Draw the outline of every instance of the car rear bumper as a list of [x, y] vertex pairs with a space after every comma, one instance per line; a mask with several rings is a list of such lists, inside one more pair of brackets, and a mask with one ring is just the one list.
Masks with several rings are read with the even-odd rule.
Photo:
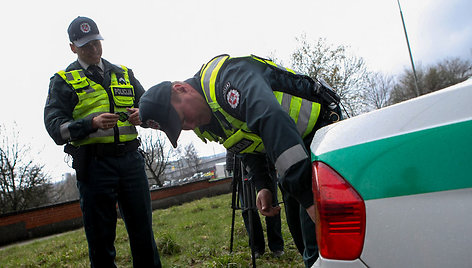
[[358, 259], [351, 261], [346, 261], [336, 260], [326, 259], [320, 256], [317, 260], [313, 265], [312, 268], [365, 268], [369, 267], [367, 266], [359, 259]]

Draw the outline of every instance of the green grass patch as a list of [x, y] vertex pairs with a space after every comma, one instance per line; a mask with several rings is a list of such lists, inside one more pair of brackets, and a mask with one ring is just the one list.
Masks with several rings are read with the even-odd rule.
[[[240, 211], [236, 211], [233, 252], [229, 253], [231, 228], [231, 194], [228, 194], [209, 198], [205, 198], [178, 206], [160, 210], [154, 210], [153, 215], [153, 228], [163, 267], [252, 267], [251, 255], [247, 236]], [[29, 242], [6, 247], [0, 250], [0, 268], [35, 267], [90, 267], [87, 244], [83, 229], [73, 231]], [[294, 245], [286, 224], [284, 212], [282, 212], [282, 232], [285, 243], [285, 254], [279, 258], [273, 258], [266, 244], [266, 252], [261, 258], [257, 259], [257, 267], [304, 267], [302, 259]], [[117, 234], [115, 244], [117, 253], [116, 262], [119, 267], [132, 267], [132, 260], [127, 233], [123, 221], [119, 218], [117, 226]]]

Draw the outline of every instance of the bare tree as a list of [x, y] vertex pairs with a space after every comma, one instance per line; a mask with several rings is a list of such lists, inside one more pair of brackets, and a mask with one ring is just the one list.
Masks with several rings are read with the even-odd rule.
[[187, 175], [187, 174], [183, 172], [185, 171], [184, 167], [183, 152], [184, 151], [182, 143], [178, 143], [177, 148], [172, 149], [171, 151], [172, 161], [171, 160], [170, 164], [172, 167], [172, 175], [171, 180], [173, 180], [181, 178]]
[[367, 69], [364, 60], [349, 53], [346, 47], [342, 45], [335, 47], [327, 44], [325, 39], [320, 38], [314, 45], [305, 40], [307, 36], [303, 35], [296, 39], [300, 44], [299, 48], [292, 54], [292, 59], [293, 69], [300, 73], [306, 74], [314, 79], [322, 78], [332, 86], [340, 96], [343, 103], [350, 114], [355, 115], [368, 111], [370, 108], [368, 104], [365, 100], [366, 88], [368, 84], [367, 77]]
[[141, 145], [144, 153], [144, 159], [147, 172], [151, 175], [147, 178], [155, 180], [156, 184], [161, 187], [165, 178], [165, 170], [168, 165], [169, 161], [170, 150], [166, 150], [166, 145], [165, 138], [160, 135], [162, 134], [156, 131], [152, 131], [140, 136], [142, 137]]
[[65, 202], [79, 199], [79, 192], [77, 187], [76, 174], [66, 173], [63, 176], [63, 180], [54, 184], [54, 192], [56, 199], [57, 197], [57, 202]]
[[23, 210], [35, 207], [49, 203], [49, 199], [47, 194], [51, 187], [49, 183], [50, 179], [43, 171], [44, 166], [34, 162], [34, 157], [31, 152], [31, 146], [20, 144], [18, 140], [19, 136], [16, 125], [9, 130], [3, 123], [0, 127], [0, 194], [0, 213], [4, 213]]
[[198, 153], [193, 143], [188, 143], [190, 144], [185, 145], [183, 153], [183, 158], [185, 161], [187, 165], [193, 172], [197, 172], [199, 170], [200, 164], [200, 159], [198, 155]]
[[389, 99], [390, 93], [394, 87], [394, 81], [393, 77], [379, 73], [372, 73], [368, 75], [368, 85], [366, 89], [366, 101], [375, 109], [379, 109], [385, 107], [389, 104]]
[[[470, 77], [472, 74], [472, 65], [471, 61], [458, 58], [451, 59], [446, 59], [438, 63], [425, 68], [419, 64], [416, 69], [418, 81], [419, 93], [421, 95], [436, 91], [463, 81]], [[390, 101], [392, 104], [407, 100], [416, 97], [414, 79], [413, 74], [411, 70], [405, 70], [403, 74], [399, 78], [390, 96]]]

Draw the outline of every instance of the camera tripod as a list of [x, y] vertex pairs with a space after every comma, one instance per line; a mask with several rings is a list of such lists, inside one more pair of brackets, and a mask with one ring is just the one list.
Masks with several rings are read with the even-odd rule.
[[[232, 213], [231, 235], [230, 244], [230, 252], [232, 252], [233, 248], [234, 231], [235, 215], [236, 210], [248, 211], [249, 231], [249, 235], [251, 251], [252, 264], [254, 268], [256, 267], [255, 249], [254, 248], [253, 212], [257, 213], [256, 200], [256, 194], [255, 187], [252, 181], [248, 179], [245, 172], [243, 163], [239, 157], [235, 156], [234, 159], [232, 189], [232, 205], [231, 203]], [[242, 198], [241, 207], [240, 204], [240, 195]]]

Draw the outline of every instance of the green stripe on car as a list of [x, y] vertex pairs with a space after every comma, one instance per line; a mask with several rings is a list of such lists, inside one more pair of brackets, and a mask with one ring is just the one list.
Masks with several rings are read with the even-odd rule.
[[[312, 153], [312, 160], [318, 160], [324, 162], [332, 167], [340, 174], [357, 190], [364, 200], [410, 195], [472, 187], [472, 121], [465, 121], [388, 138], [356, 145], [325, 153], [317, 156]], [[391, 162], [395, 163], [395, 169], [384, 167], [392, 167]], [[343, 174], [355, 174], [346, 178]], [[416, 161], [414, 166], [411, 161]], [[452, 153], [451, 148], [455, 148]]]

